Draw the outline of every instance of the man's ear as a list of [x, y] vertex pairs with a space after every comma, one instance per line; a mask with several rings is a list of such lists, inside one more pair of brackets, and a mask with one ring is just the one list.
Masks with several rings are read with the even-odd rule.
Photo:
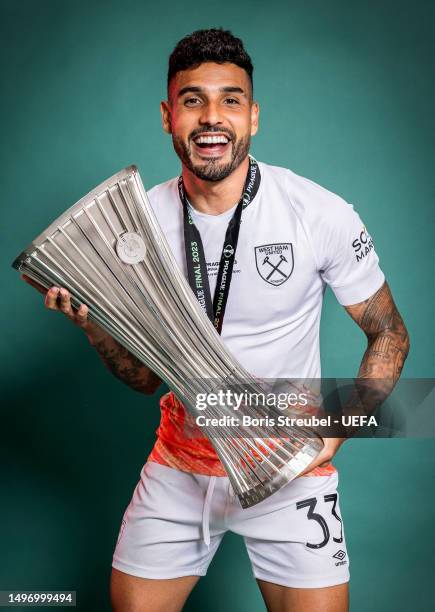
[[160, 104], [160, 108], [162, 119], [162, 125], [163, 129], [166, 133], [170, 134], [172, 133], [171, 114], [169, 103], [168, 101], [162, 101]]
[[259, 125], [259, 116], [260, 110], [259, 105], [257, 102], [253, 102], [251, 108], [251, 136], [253, 136], [257, 133]]

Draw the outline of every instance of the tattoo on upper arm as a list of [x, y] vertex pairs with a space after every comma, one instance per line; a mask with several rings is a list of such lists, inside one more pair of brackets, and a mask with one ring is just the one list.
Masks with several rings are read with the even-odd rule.
[[367, 332], [365, 333], [375, 333], [391, 327], [393, 320], [393, 311], [392, 311], [389, 293], [384, 288], [386, 285], [373, 295], [367, 302], [366, 308], [363, 310], [360, 322], [361, 328]]
[[362, 361], [358, 377], [363, 378], [382, 378], [386, 380], [392, 380], [394, 384], [399, 377], [409, 350], [409, 340], [407, 331], [402, 319], [396, 307], [387, 282], [370, 298], [358, 304], [346, 307], [348, 313], [366, 334], [368, 341], [368, 346]]

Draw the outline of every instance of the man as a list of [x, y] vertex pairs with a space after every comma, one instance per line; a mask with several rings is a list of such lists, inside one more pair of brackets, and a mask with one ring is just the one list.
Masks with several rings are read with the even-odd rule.
[[[184, 273], [189, 277], [189, 231], [195, 231], [206, 261], [210, 292], [207, 309], [228, 348], [249, 372], [263, 378], [320, 378], [319, 328], [322, 299], [326, 283], [369, 339], [358, 377], [382, 379], [389, 392], [399, 377], [409, 346], [408, 336], [379, 265], [370, 236], [352, 207], [334, 194], [288, 170], [257, 162], [248, 155], [251, 137], [258, 131], [259, 105], [253, 100], [252, 63], [240, 40], [227, 31], [214, 29], [195, 32], [178, 43], [169, 60], [168, 100], [161, 103], [163, 129], [172, 136], [173, 146], [182, 163], [182, 180], [173, 179], [150, 190], [148, 194], [157, 218]], [[330, 461], [345, 439], [325, 437], [323, 450], [303, 475], [255, 507], [243, 511], [231, 491], [223, 466], [207, 439], [188, 438], [184, 431], [184, 409], [172, 392], [161, 398], [162, 419], [155, 444], [123, 519], [113, 561], [111, 589], [114, 612], [168, 612], [180, 610], [200, 576], [204, 576], [223, 535], [229, 529], [244, 536], [255, 576], [268, 609], [277, 612], [345, 612], [348, 608], [348, 560], [337, 494], [338, 476]], [[87, 305], [73, 311], [67, 290], [53, 287], [46, 294], [46, 307], [63, 312], [83, 329], [111, 372], [139, 392], [153, 393], [160, 384], [159, 378], [87, 318]], [[210, 303], [222, 276], [220, 261], [232, 256], [232, 268], [224, 301]]]

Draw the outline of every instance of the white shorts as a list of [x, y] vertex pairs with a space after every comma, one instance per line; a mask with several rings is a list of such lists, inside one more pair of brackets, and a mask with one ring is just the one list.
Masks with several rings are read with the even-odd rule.
[[349, 581], [349, 564], [337, 491], [338, 475], [298, 478], [262, 502], [248, 509], [242, 509], [226, 477], [213, 477], [184, 472], [149, 461], [145, 465], [131, 501], [125, 512], [113, 558], [113, 567], [129, 575], [154, 579], [167, 579], [191, 575], [204, 576], [226, 531], [230, 531], [243, 536], [255, 578], [290, 587], [315, 588], [337, 585]]

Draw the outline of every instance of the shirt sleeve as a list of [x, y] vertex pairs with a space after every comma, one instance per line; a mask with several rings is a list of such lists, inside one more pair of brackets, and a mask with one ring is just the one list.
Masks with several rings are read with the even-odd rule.
[[340, 304], [346, 306], [359, 303], [369, 298], [381, 287], [386, 279], [379, 265], [379, 259], [375, 251], [373, 240], [363, 222], [353, 206], [337, 195], [312, 181], [289, 172], [288, 176], [292, 205], [310, 241], [318, 271], [322, 278], [331, 288]]
[[385, 280], [384, 275], [379, 265], [379, 259], [375, 251], [373, 240], [362, 220], [351, 204], [336, 196], [331, 205], [326, 207], [323, 216], [323, 231], [318, 232], [317, 242], [320, 272], [323, 279], [332, 289], [339, 303], [344, 306], [355, 304], [363, 301], [371, 296], [381, 287]]

